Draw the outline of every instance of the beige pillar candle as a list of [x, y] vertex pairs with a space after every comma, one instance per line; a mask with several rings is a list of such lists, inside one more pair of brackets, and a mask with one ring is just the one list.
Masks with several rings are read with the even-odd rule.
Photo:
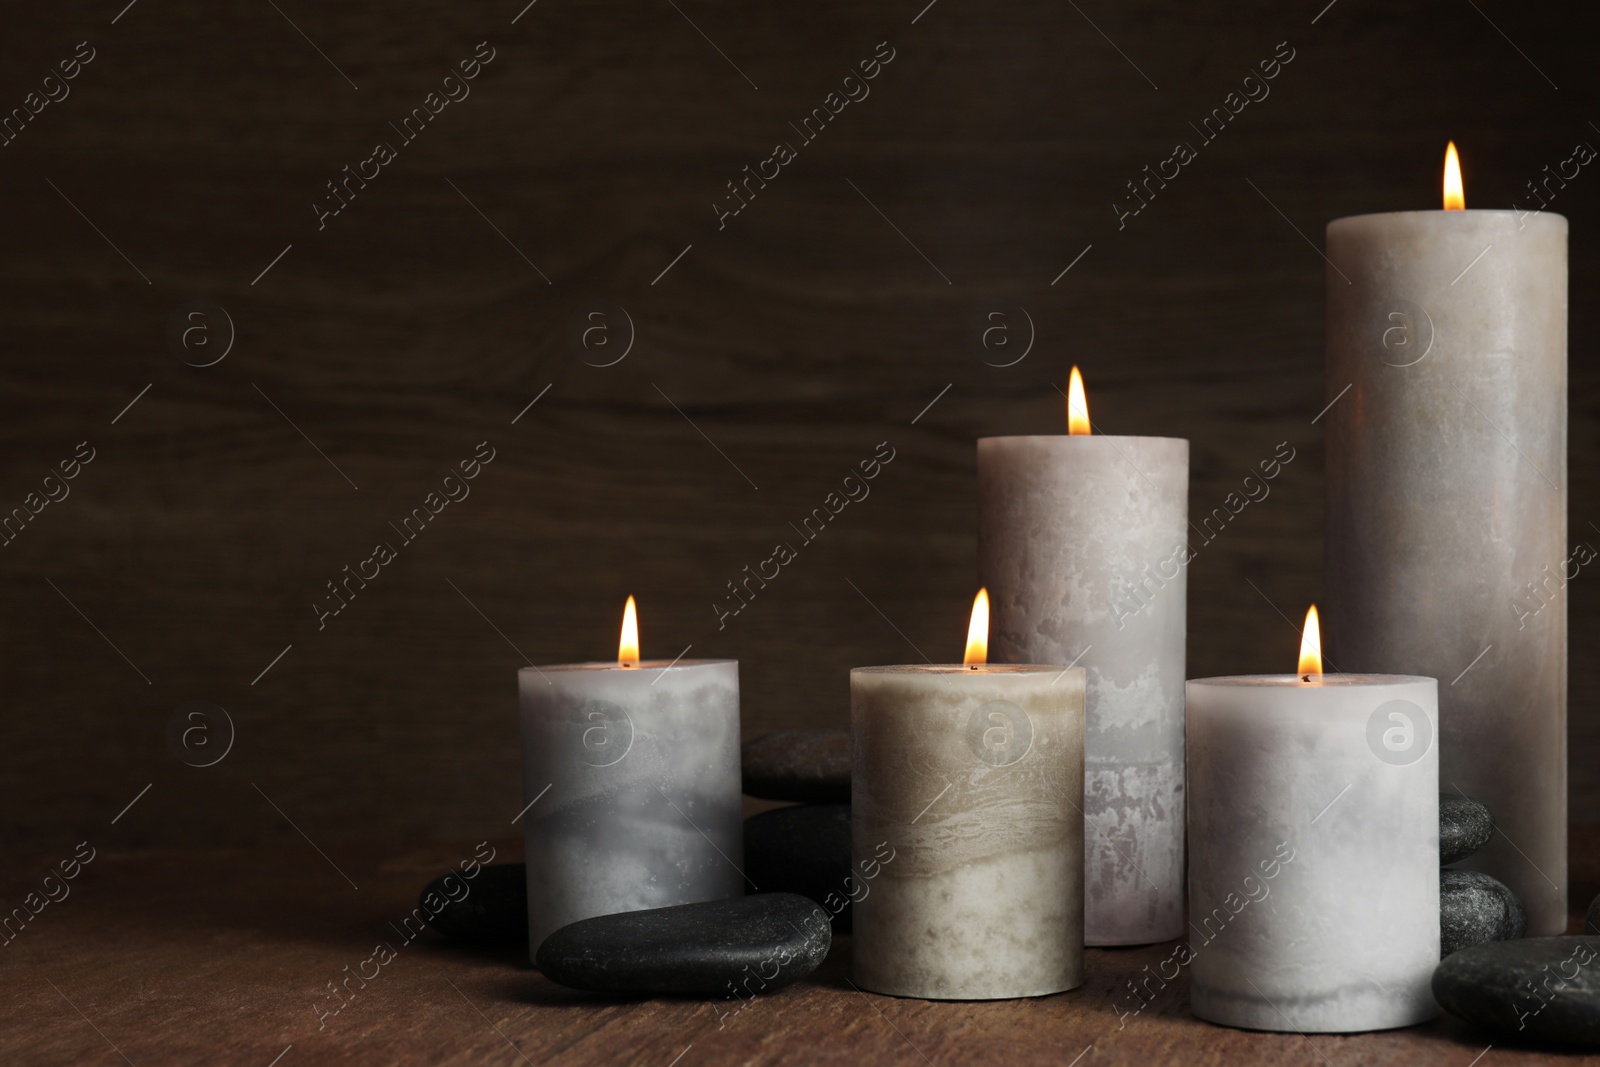
[[1036, 996], [1072, 989], [1083, 980], [1083, 669], [1058, 666], [985, 665], [969, 643], [968, 664], [855, 668], [851, 673], [854, 906], [853, 968], [856, 984], [874, 992], [931, 999], [993, 999]]
[[1077, 663], [1087, 670], [1084, 815], [1087, 821], [1085, 875], [1087, 945], [1142, 944], [1183, 936], [1185, 620], [1188, 549], [1188, 441], [1174, 438], [1091, 435], [1078, 369], [1074, 367], [1068, 409], [1079, 408], [1069, 435], [982, 438], [978, 443], [980, 575], [994, 597], [994, 659], [999, 662]]
[[1439, 678], [1441, 789], [1478, 798], [1492, 809], [1500, 830], [1487, 848], [1461, 865], [1486, 872], [1513, 888], [1527, 909], [1529, 936], [1561, 934], [1567, 925], [1566, 728], [1567, 635], [1564, 578], [1567, 482], [1567, 222], [1557, 215], [1511, 211], [1449, 210], [1379, 214], [1337, 219], [1327, 226], [1328, 339], [1326, 432], [1328, 656], [1338, 670], [1416, 674]]

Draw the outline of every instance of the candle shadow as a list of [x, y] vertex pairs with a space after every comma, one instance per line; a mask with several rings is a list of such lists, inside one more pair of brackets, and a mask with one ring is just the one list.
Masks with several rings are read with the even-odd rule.
[[537, 970], [529, 959], [526, 941], [504, 944], [475, 944], [456, 941], [430, 928], [409, 943], [409, 949], [417, 955], [442, 960], [453, 960], [488, 965], [502, 965], [524, 973]]
[[537, 1007], [586, 1009], [605, 1006], [624, 1007], [638, 1004], [655, 999], [673, 1000], [687, 1002], [703, 998], [673, 997], [655, 997], [648, 995], [602, 993], [571, 988], [556, 983], [535, 972], [535, 977], [531, 980], [525, 975], [508, 977], [493, 984], [488, 987], [503, 1001]]
[[1574, 1055], [1585, 1051], [1585, 1047], [1534, 1038], [1508, 1031], [1478, 1027], [1446, 1013], [1434, 1020], [1416, 1027], [1382, 1033], [1410, 1033], [1436, 1040], [1447, 1041], [1465, 1051], [1469, 1058], [1482, 1052], [1491, 1044], [1496, 1051], [1517, 1051], [1563, 1055]]

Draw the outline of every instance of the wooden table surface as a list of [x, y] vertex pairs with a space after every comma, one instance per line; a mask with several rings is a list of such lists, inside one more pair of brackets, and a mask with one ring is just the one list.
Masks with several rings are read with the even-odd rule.
[[[705, 1064], [949, 1064], [994, 1061], [1060, 1064], [1414, 1064], [1491, 1067], [1503, 1063], [1600, 1063], [1600, 1058], [1502, 1046], [1449, 1019], [1401, 1031], [1345, 1036], [1252, 1033], [1208, 1025], [1188, 1014], [1187, 976], [1182, 974], [1137, 1015], [1128, 1015], [1127, 980], [1169, 955], [1171, 946], [1089, 951], [1085, 986], [1069, 993], [1031, 1000], [948, 1004], [862, 994], [849, 983], [850, 941], [841, 937], [821, 970], [796, 986], [744, 1003], [602, 998], [561, 988], [536, 974], [522, 952], [468, 952], [428, 932], [406, 945], [395, 931], [426, 882], [474, 851], [471, 843], [419, 846], [401, 852], [336, 846], [325, 856], [304, 842], [299, 847], [220, 852], [121, 852], [102, 844], [61, 901], [48, 904], [4, 948], [4, 1017], [0, 1021], [0, 1062], [7, 1064], [236, 1064], [289, 1067], [313, 1063], [434, 1064], [630, 1064], [689, 1067]], [[1600, 825], [1574, 828], [1573, 899], [1588, 901], [1600, 887]], [[326, 988], [361, 968], [381, 940], [397, 952], [336, 1016], [318, 1014], [338, 1006]], [[66, 855], [13, 865], [0, 882], [9, 901], [39, 885], [48, 867]], [[520, 858], [520, 841], [493, 842], [499, 860]]]

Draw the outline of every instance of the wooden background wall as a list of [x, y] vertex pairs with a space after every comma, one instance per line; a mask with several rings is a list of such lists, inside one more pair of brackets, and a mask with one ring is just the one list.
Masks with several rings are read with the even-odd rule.
[[[1297, 459], [1190, 567], [1190, 674], [1283, 670], [1296, 650], [1291, 618], [1321, 594], [1323, 224], [1346, 213], [1434, 207], [1445, 139], [1462, 146], [1470, 205], [1504, 207], [1581, 141], [1597, 144], [1593, 5], [1466, 0], [1414, 4], [1005, 2], [759, 5], [692, 0], [305, 3], [94, 0], [7, 9], [0, 38], [0, 109], [18, 106], [84, 40], [96, 58], [0, 152], [4, 386], [0, 391], [0, 509], [16, 507], [83, 440], [96, 457], [0, 554], [0, 827], [13, 846], [231, 844], [307, 836], [336, 854], [339, 840], [506, 837], [521, 803], [514, 672], [520, 665], [612, 656], [622, 600], [638, 596], [647, 656], [733, 656], [741, 661], [746, 732], [845, 720], [849, 666], [958, 656], [975, 577], [975, 437], [1060, 431], [1067, 368], [1084, 367], [1095, 421], [1105, 432], [1189, 437], [1194, 514], [1207, 512], [1283, 440]], [[1572, 220], [1571, 539], [1600, 543], [1595, 283], [1600, 266], [1600, 162], [1584, 169], [1550, 206]], [[1585, 571], [1571, 586], [1573, 816], [1600, 818], [1600, 686], [1587, 670], [1600, 626], [1600, 579]], [[721, 631], [712, 604], [882, 441], [897, 457], [817, 541]], [[1295, 59], [1148, 207], [1119, 230], [1112, 203], [1285, 40]], [[495, 459], [350, 605], [320, 628], [312, 604], [484, 440]], [[725, 229], [711, 205], [885, 41], [895, 58]], [[206, 769], [181, 764], [167, 744], [168, 719], [188, 699], [220, 704], [238, 731], [228, 757]], [[195, 298], [225, 307], [237, 338], [221, 364], [191, 368], [167, 344], [168, 318]], [[601, 299], [625, 309], [636, 335], [626, 359], [605, 369], [580, 362], [567, 340], [571, 318]], [[970, 323], [1000, 304], [1025, 308], [1037, 335], [1028, 357], [1007, 369], [985, 365]], [[495, 58], [410, 144], [391, 129], [484, 40]], [[312, 204], [382, 139], [398, 156], [320, 230]]]

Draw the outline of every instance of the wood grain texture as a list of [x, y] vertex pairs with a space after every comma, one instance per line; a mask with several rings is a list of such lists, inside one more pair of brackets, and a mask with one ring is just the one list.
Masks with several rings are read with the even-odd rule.
[[[10, 1062], [118, 1063], [113, 1046], [132, 1062], [259, 1064], [301, 1064], [681, 1064], [1013, 1063], [1065, 1065], [1092, 1047], [1082, 1064], [1347, 1064], [1464, 1067], [1491, 1041], [1449, 1018], [1404, 1030], [1358, 1035], [1265, 1034], [1209, 1025], [1189, 1015], [1186, 972], [1162, 988], [1151, 982], [1142, 1011], [1129, 988], [1171, 955], [1173, 946], [1087, 951], [1085, 985], [1066, 994], [1003, 1002], [935, 1002], [866, 995], [850, 982], [850, 938], [839, 938], [822, 968], [795, 986], [744, 1002], [608, 999], [559, 987], [532, 970], [523, 952], [472, 953], [427, 932], [406, 944], [396, 930], [428, 880], [474, 854], [475, 844], [415, 846], [397, 851], [353, 844], [331, 849], [327, 861], [305, 844], [216, 852], [118, 851], [104, 834], [99, 855], [79, 873], [66, 900], [48, 905], [4, 948], [12, 964], [0, 982], [13, 1009], [0, 1018], [0, 1046]], [[1573, 899], [1587, 899], [1600, 885], [1600, 826], [1574, 829]], [[1487, 1063], [1590, 1064], [1600, 1059], [1508, 1046], [1498, 1039]], [[0, 884], [18, 893], [37, 887], [37, 874], [71, 850], [23, 865]], [[379, 941], [391, 946], [395, 957], [380, 967], [367, 963]], [[520, 841], [494, 841], [499, 860], [516, 857]], [[334, 998], [327, 985], [349, 981], [348, 992]]]
[[[1181, 435], [1193, 443], [1192, 512], [1206, 514], [1283, 440], [1298, 458], [1190, 567], [1190, 675], [1279, 670], [1295, 652], [1294, 619], [1321, 591], [1322, 225], [1339, 214], [1432, 206], [1446, 137], [1463, 147], [1470, 204], [1502, 206], [1588, 138], [1596, 10], [1580, 3], [1362, 5], [1284, 4], [938, 4], [763, 6], [658, 2], [280, 5], [141, 1], [117, 17], [116, 3], [34, 5], [10, 13], [0, 47], [0, 106], [15, 104], [84, 39], [97, 56], [0, 154], [6, 386], [0, 390], [0, 507], [15, 507], [80, 440], [97, 448], [96, 460], [1, 553], [0, 841], [47, 848], [95, 835], [149, 783], [116, 832], [152, 847], [346, 840], [472, 839], [506, 832], [522, 805], [513, 673], [519, 665], [609, 656], [624, 596], [639, 597], [646, 654], [739, 657], [746, 731], [845, 722], [850, 666], [955, 657], [975, 581], [975, 438], [990, 433], [1058, 432], [1067, 367], [1083, 365], [1096, 421], [1106, 432]], [[1550, 205], [1572, 219], [1571, 538], [1600, 538], [1600, 371], [1594, 361], [1600, 177], [1586, 168]], [[756, 601], [719, 630], [713, 603], [883, 440], [898, 458]], [[497, 458], [342, 614], [319, 629], [312, 603], [485, 439]], [[1600, 581], [1586, 572], [1572, 583], [1572, 811], [1600, 817], [1600, 691], [1582, 666], [1600, 634]], [[1119, 230], [1112, 202], [1284, 40], [1296, 58], [1148, 207]], [[486, 39], [497, 53], [477, 79], [320, 231], [311, 204]], [[884, 40], [896, 58], [723, 229], [711, 205]], [[238, 330], [228, 359], [206, 370], [184, 366], [164, 342], [168, 316], [194, 297], [226, 306]], [[163, 740], [172, 711], [190, 698], [223, 705], [238, 729], [233, 751], [214, 768], [182, 766]], [[581, 363], [565, 339], [573, 312], [599, 298], [624, 306], [638, 334], [627, 359], [607, 369]], [[1003, 370], [981, 362], [970, 323], [998, 301], [1025, 307], [1038, 333], [1028, 358]]]

